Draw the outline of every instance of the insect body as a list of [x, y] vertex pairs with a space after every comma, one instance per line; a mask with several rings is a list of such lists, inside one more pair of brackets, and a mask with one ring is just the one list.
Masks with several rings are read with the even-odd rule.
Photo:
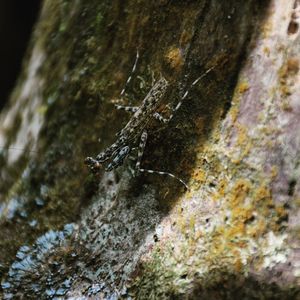
[[119, 109], [124, 109], [128, 111], [134, 112], [133, 116], [122, 130], [117, 134], [118, 138], [116, 142], [114, 143], [103, 152], [98, 155], [95, 159], [91, 157], [86, 158], [87, 165], [95, 172], [100, 168], [105, 161], [110, 160], [110, 162], [106, 168], [106, 171], [110, 171], [120, 166], [132, 150], [132, 148], [136, 146], [139, 140], [141, 140], [139, 146], [138, 159], [136, 165], [137, 171], [144, 172], [164, 174], [169, 175], [176, 178], [173, 174], [157, 171], [144, 169], [140, 168], [141, 160], [147, 137], [146, 127], [150, 120], [154, 118], [163, 121], [161, 120], [166, 120], [158, 114], [156, 110], [164, 96], [169, 85], [166, 79], [163, 77], [155, 83], [145, 98], [141, 106], [137, 108], [116, 106]]
[[[97, 172], [107, 160], [108, 162], [106, 169], [106, 171], [110, 171], [122, 165], [129, 153], [138, 146], [138, 155], [136, 165], [136, 171], [139, 172], [155, 173], [161, 175], [167, 175], [176, 179], [184, 185], [188, 189], [187, 184], [181, 179], [170, 173], [141, 168], [141, 161], [147, 139], [147, 126], [150, 121], [154, 119], [167, 124], [171, 119], [175, 111], [179, 109], [183, 100], [187, 97], [189, 90], [185, 92], [182, 98], [174, 108], [172, 108], [172, 114], [167, 118], [165, 118], [156, 111], [158, 107], [163, 99], [169, 85], [168, 81], [162, 76], [153, 86], [143, 101], [140, 107], [115, 105], [117, 109], [121, 109], [133, 113], [132, 117], [126, 125], [117, 135], [118, 137], [116, 141], [104, 151], [97, 155], [96, 158], [86, 157], [85, 162], [93, 172]], [[193, 82], [191, 86], [195, 85], [199, 80], [209, 72], [213, 68], [211, 68], [200, 77]], [[132, 74], [135, 70], [139, 55], [137, 52], [136, 60], [132, 70]], [[131, 75], [127, 81], [125, 87], [131, 81]], [[121, 96], [125, 93], [125, 88], [121, 91]]]

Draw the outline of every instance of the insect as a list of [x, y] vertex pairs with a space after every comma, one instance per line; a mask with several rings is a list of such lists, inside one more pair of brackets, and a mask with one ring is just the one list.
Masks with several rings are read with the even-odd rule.
[[[150, 121], [154, 119], [166, 124], [171, 120], [174, 114], [180, 107], [183, 101], [188, 95], [191, 88], [198, 83], [201, 78], [202, 78], [215, 67], [212, 67], [194, 81], [188, 90], [184, 93], [182, 97], [175, 107], [171, 107], [171, 114], [166, 118], [161, 115], [157, 110], [165, 96], [167, 90], [170, 85], [166, 78], [162, 77], [154, 84], [139, 107], [131, 106], [116, 105], [116, 108], [124, 110], [133, 113], [132, 117], [122, 130], [117, 135], [117, 140], [109, 147], [94, 158], [92, 157], [86, 157], [85, 162], [92, 171], [96, 173], [102, 168], [103, 164], [106, 164], [105, 171], [110, 171], [122, 165], [124, 161], [133, 150], [138, 149], [138, 153], [135, 168], [136, 172], [153, 173], [161, 175], [166, 175], [171, 177], [182, 183], [187, 190], [189, 186], [180, 178], [169, 172], [147, 169], [141, 167], [141, 161], [146, 144], [148, 135], [148, 131], [147, 127]], [[123, 89], [119, 95], [123, 98], [126, 87], [129, 83], [136, 68], [139, 57], [139, 52], [137, 51], [136, 58], [130, 75]]]

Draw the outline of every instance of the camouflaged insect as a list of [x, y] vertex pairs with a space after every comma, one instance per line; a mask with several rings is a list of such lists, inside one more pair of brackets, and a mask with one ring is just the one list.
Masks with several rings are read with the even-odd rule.
[[[172, 114], [166, 119], [157, 112], [156, 112], [162, 101], [169, 85], [168, 81], [162, 76], [152, 87], [143, 101], [140, 107], [115, 105], [117, 109], [121, 109], [133, 113], [132, 117], [126, 125], [117, 135], [118, 137], [116, 141], [104, 151], [97, 155], [96, 158], [88, 157], [84, 161], [94, 173], [101, 169], [103, 164], [106, 163], [105, 171], [110, 171], [120, 166], [128, 156], [132, 150], [138, 146], [138, 155], [136, 165], [136, 171], [139, 172], [155, 173], [161, 175], [167, 175], [178, 180], [181, 183], [188, 189], [187, 185], [183, 180], [172, 174], [167, 172], [141, 168], [141, 162], [147, 139], [147, 126], [151, 120], [156, 119], [163, 123], [167, 123], [172, 119], [174, 112], [179, 109], [183, 100], [187, 97], [189, 90], [186, 91], [181, 99], [176, 106], [172, 108]], [[191, 87], [193, 86], [209, 72], [214, 68], [210, 68], [192, 83]], [[135, 71], [139, 55], [138, 51], [136, 58], [131, 74]], [[126, 86], [131, 80], [131, 75], [127, 81], [124, 88], [121, 93], [121, 97], [124, 95]]]

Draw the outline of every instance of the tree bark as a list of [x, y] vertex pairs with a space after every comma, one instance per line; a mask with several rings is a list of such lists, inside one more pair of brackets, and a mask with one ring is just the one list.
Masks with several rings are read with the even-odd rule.
[[[300, 294], [300, 243], [299, 239], [300, 169], [300, 92], [299, 57], [300, 51], [299, 18], [300, 0], [240, 1], [199, 0], [195, 1], [146, 1], [142, 0], [116, 1], [45, 0], [24, 63], [23, 71], [7, 106], [0, 114], [0, 227], [0, 265], [3, 299], [103, 299], [110, 298], [155, 299], [296, 299]], [[95, 156], [115, 141], [115, 136], [129, 120], [130, 116], [114, 109], [114, 102], [139, 106], [154, 82], [162, 75], [171, 83], [163, 104], [176, 103], [188, 89], [190, 93], [172, 120], [166, 126], [153, 122], [141, 164], [146, 168], [170, 172], [183, 179], [190, 186], [187, 192], [176, 179], [143, 173], [133, 178], [131, 170], [134, 165], [129, 158], [120, 169], [93, 176], [83, 163], [86, 156]], [[141, 54], [137, 69], [123, 99], [118, 98], [131, 72], [137, 50]], [[210, 69], [214, 69], [192, 87], [193, 81]]]

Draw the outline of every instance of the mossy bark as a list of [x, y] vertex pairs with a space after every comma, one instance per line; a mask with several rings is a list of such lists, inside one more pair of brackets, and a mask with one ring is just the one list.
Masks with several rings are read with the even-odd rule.
[[[300, 201], [299, 166], [300, 148], [299, 63], [300, 55], [298, 26], [299, 1], [274, 0], [266, 1], [219, 1], [215, 0], [181, 1], [146, 1], [142, 0], [116, 1], [45, 0], [36, 26], [19, 81], [11, 97], [10, 105], [3, 110], [0, 117], [1, 166], [0, 199], [0, 264], [3, 297], [28, 298], [83, 297], [94, 299], [111, 296], [138, 299], [295, 299], [299, 293], [299, 205]], [[116, 133], [127, 123], [129, 116], [113, 108], [115, 102], [139, 105], [156, 78], [163, 75], [171, 84], [163, 103], [175, 103], [199, 76], [211, 67], [215, 68], [194, 87], [178, 112], [167, 126], [152, 123], [142, 166], [174, 173], [188, 183], [190, 190], [186, 192], [177, 181], [154, 175], [132, 176], [130, 159], [119, 170], [94, 176], [89, 173], [83, 162], [85, 157], [95, 155], [114, 142]], [[117, 99], [132, 68], [137, 48], [141, 56], [135, 76], [127, 89], [126, 100]]]

